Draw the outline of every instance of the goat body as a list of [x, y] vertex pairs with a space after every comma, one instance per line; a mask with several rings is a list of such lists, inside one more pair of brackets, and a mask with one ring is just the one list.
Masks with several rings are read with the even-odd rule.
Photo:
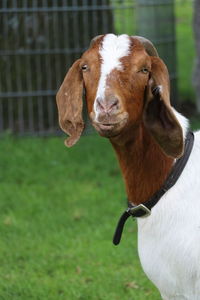
[[[176, 159], [182, 156], [184, 149], [184, 142], [188, 129], [188, 121], [170, 105], [169, 93], [169, 80], [167, 68], [158, 55], [156, 50], [150, 41], [136, 36], [130, 37], [126, 35], [116, 36], [112, 34], [95, 37], [86, 53], [72, 65], [57, 95], [60, 127], [70, 136], [65, 142], [68, 147], [76, 143], [80, 136], [84, 127], [82, 116], [82, 95], [84, 87], [88, 112], [93, 125], [100, 135], [109, 138], [117, 155], [123, 176], [129, 201], [135, 204], [143, 203], [159, 189], [167, 177]], [[138, 248], [140, 260], [144, 270], [148, 277], [158, 288], [164, 300], [195, 300], [200, 299], [200, 216], [200, 201], [199, 197], [200, 187], [200, 166], [198, 159], [200, 152], [200, 131], [195, 136], [195, 143], [189, 160], [177, 183], [167, 192], [153, 209], [151, 215], [145, 218], [138, 218]]]

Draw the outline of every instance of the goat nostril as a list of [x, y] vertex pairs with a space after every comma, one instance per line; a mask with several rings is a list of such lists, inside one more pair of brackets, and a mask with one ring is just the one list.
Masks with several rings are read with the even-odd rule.
[[118, 106], [118, 101], [119, 103], [118, 99], [114, 99], [113, 102], [112, 104], [111, 102], [110, 109], [111, 109]]
[[119, 100], [116, 98], [112, 99], [108, 102], [108, 104], [107, 108], [108, 112], [111, 112], [119, 108], [119, 107], [118, 103], [119, 105]]
[[97, 104], [97, 108], [98, 107], [100, 111], [104, 111], [105, 109], [104, 105], [103, 104], [99, 98], [96, 99]]
[[96, 100], [97, 108], [100, 112], [109, 113], [113, 111], [114, 110], [119, 108], [119, 100], [117, 98], [113, 98], [102, 100], [102, 99], [98, 97]]

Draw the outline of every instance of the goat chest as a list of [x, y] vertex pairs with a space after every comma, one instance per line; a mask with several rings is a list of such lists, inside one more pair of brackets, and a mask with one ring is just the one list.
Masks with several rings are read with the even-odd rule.
[[200, 174], [200, 165], [198, 162], [200, 151], [200, 132], [196, 136], [196, 142], [191, 156], [183, 173], [174, 187], [169, 190], [152, 210], [151, 216], [138, 219], [138, 248], [140, 260], [143, 268], [146, 274], [159, 290], [164, 300], [199, 300], [200, 298]]

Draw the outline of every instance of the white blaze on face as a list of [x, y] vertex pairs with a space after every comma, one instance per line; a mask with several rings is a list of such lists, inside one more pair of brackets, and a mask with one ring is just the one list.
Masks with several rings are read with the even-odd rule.
[[120, 61], [121, 57], [128, 56], [130, 52], [130, 41], [129, 36], [124, 34], [122, 35], [117, 36], [113, 34], [106, 34], [102, 42], [102, 45], [99, 51], [101, 58], [102, 62], [101, 67], [101, 71], [100, 78], [96, 95], [96, 98], [94, 104], [94, 109], [96, 116], [98, 113], [96, 107], [96, 101], [97, 97], [103, 99], [104, 97], [106, 86], [106, 80], [108, 76], [114, 69], [121, 70], [122, 70], [122, 65]]

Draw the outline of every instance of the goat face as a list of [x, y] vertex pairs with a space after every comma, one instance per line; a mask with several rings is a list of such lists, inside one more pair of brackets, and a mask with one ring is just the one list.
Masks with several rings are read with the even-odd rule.
[[[150, 58], [138, 41], [134, 41], [126, 35], [116, 36], [112, 34], [108, 34], [98, 42], [96, 40], [93, 47], [86, 53], [82, 56], [83, 64], [88, 66], [88, 70], [84, 71], [83, 75], [85, 86], [89, 114], [93, 124], [96, 129], [102, 136], [111, 137], [118, 135], [120, 135], [129, 127], [135, 126], [141, 118], [143, 107], [144, 90], [148, 80], [149, 72], [151, 66], [150, 62]], [[98, 61], [98, 68], [93, 70], [90, 67], [90, 61], [88, 58], [91, 52], [98, 53], [95, 61]], [[95, 77], [95, 82], [91, 88], [90, 84]], [[96, 50], [96, 43], [98, 46], [98, 52]], [[139, 44], [135, 50], [137, 42]]]
[[73, 65], [68, 72], [57, 94], [57, 102], [59, 114], [59, 120], [61, 128], [70, 136], [66, 141], [66, 146], [71, 146], [76, 143], [80, 136], [84, 127], [82, 116], [82, 99], [83, 89], [85, 89], [85, 96], [89, 115], [93, 125], [100, 135], [111, 138], [120, 138], [120, 139], [135, 128], [142, 124], [147, 126], [163, 150], [169, 155], [177, 157], [181, 155], [183, 148], [183, 142], [181, 128], [170, 106], [169, 93], [169, 80], [167, 68], [164, 64], [158, 57], [156, 50], [150, 41], [140, 37], [130, 37], [126, 35], [115, 36], [114, 34], [108, 34], [103, 36], [99, 36], [93, 39], [89, 48]]

